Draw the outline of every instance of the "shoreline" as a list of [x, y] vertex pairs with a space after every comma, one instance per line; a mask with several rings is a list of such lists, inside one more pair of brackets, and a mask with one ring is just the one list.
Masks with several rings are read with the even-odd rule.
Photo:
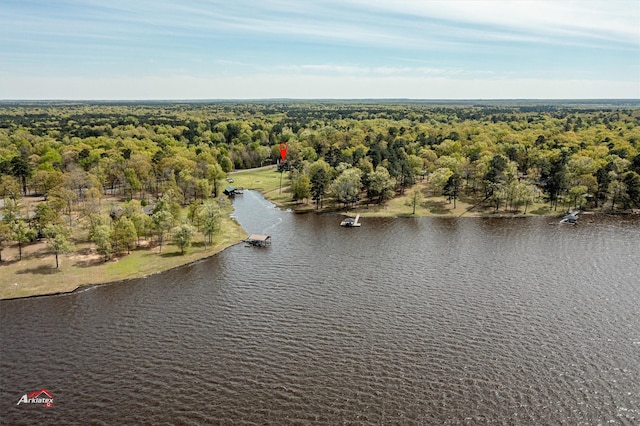
[[[241, 243], [247, 235], [245, 230], [229, 215], [229, 227], [218, 247], [209, 252], [202, 253], [191, 253], [191, 258], [182, 263], [173, 264], [169, 263], [168, 268], [162, 268], [163, 262], [166, 267], [168, 261], [160, 262], [159, 269], [147, 271], [140, 275], [123, 275], [104, 282], [79, 282], [71, 289], [54, 289], [50, 292], [33, 290], [24, 294], [17, 295], [11, 293], [10, 283], [0, 283], [0, 291], [10, 293], [6, 296], [0, 296], [0, 301], [4, 301], [44, 297], [63, 296], [105, 285], [112, 285], [138, 279], [148, 278], [158, 274], [189, 266], [212, 257], [231, 247]], [[267, 200], [280, 209], [286, 209], [296, 214], [323, 214], [349, 217], [359, 214], [363, 217], [388, 217], [401, 219], [406, 218], [429, 217], [434, 218], [452, 218], [511, 219], [543, 218], [556, 219], [563, 217], [566, 213], [543, 214], [501, 213], [487, 213], [475, 212], [471, 214], [465, 209], [461, 214], [451, 211], [441, 214], [394, 214], [395, 210], [388, 212], [385, 206], [376, 205], [372, 208], [360, 206], [355, 209], [325, 208], [316, 210], [312, 204], [294, 204], [280, 200], [276, 197], [269, 197], [270, 192], [259, 189], [248, 189], [258, 192]], [[617, 217], [624, 216], [637, 217], [640, 212], [602, 212], [580, 211], [580, 215], [594, 217]], [[16, 265], [13, 275], [29, 273], [34, 274], [39, 272], [18, 270]], [[143, 254], [149, 255], [153, 249], [146, 249]], [[23, 261], [13, 261], [13, 264], [19, 265]], [[31, 257], [38, 257], [38, 254], [32, 254]], [[165, 252], [165, 256], [174, 256]], [[162, 256], [157, 253], [153, 256]], [[112, 262], [117, 263], [121, 259]], [[109, 261], [103, 264], [108, 265]], [[384, 211], [379, 211], [380, 207]], [[122, 259], [127, 259], [126, 255]]]
[[[70, 258], [65, 256], [61, 257], [62, 264], [59, 270], [50, 265], [52, 255], [42, 256], [40, 252], [33, 253], [27, 257], [23, 254], [23, 260], [13, 260], [10, 265], [1, 265], [2, 269], [7, 270], [7, 274], [0, 282], [0, 301], [66, 295], [100, 286], [118, 284], [137, 279], [148, 278], [161, 273], [192, 265], [212, 257], [231, 247], [241, 243], [247, 236], [246, 231], [232, 218], [228, 217], [227, 228], [216, 244], [204, 249], [199, 248], [186, 254], [184, 258], [176, 254], [177, 250], [169, 249], [169, 245], [165, 246], [162, 254], [158, 254], [156, 247], [149, 249], [137, 249], [119, 259], [106, 262], [102, 260], [88, 260], [78, 259], [76, 263], [86, 262], [89, 266], [81, 266], [79, 271], [77, 266], [73, 266], [74, 270], [70, 271], [65, 269], [66, 264], [70, 263]], [[136, 266], [140, 264], [147, 264], [147, 268], [130, 272], [125, 268], [117, 269], [119, 263]], [[20, 275], [30, 275], [31, 281], [37, 281], [35, 285], [24, 284], [22, 288], [17, 288]], [[50, 290], [42, 284], [53, 274], [57, 277]], [[89, 282], [83, 279], [88, 276], [96, 276], [102, 274], [109, 275], [105, 278]], [[99, 267], [103, 270], [92, 271], [91, 275], [87, 274], [85, 270]], [[154, 262], [145, 261], [147, 257]], [[68, 280], [75, 281], [69, 285]]]
[[[640, 210], [615, 211], [613, 212], [584, 210], [570, 208], [566, 211], [561, 210], [555, 211], [549, 211], [545, 213], [519, 212], [510, 213], [505, 211], [495, 212], [483, 212], [463, 210], [459, 207], [455, 210], [449, 210], [443, 213], [425, 213], [424, 208], [414, 214], [399, 211], [395, 209], [388, 210], [384, 205], [360, 205], [352, 208], [326, 207], [317, 209], [310, 203], [297, 203], [289, 201], [283, 201], [276, 197], [271, 197], [262, 190], [247, 188], [251, 190], [260, 192], [265, 199], [274, 204], [277, 208], [289, 210], [296, 214], [307, 214], [312, 213], [324, 215], [336, 215], [348, 217], [354, 217], [357, 213], [362, 217], [381, 218], [385, 217], [396, 218], [472, 218], [495, 219], [530, 218], [541, 218], [560, 219], [571, 212], [578, 212], [580, 216], [602, 217], [606, 216], [615, 217], [636, 216], [640, 215]], [[430, 197], [426, 200], [435, 201], [441, 201], [439, 197]], [[411, 208], [405, 206], [406, 210]]]
[[61, 291], [53, 293], [34, 294], [30, 295], [0, 298], [0, 301], [8, 301], [49, 297], [62, 296], [91, 290], [95, 288], [110, 285], [124, 284], [130, 281], [149, 278], [159, 274], [190, 266], [215, 256], [227, 249], [242, 243], [242, 240], [225, 246], [214, 252], [208, 255], [167, 269], [161, 270], [137, 277], [126, 278], [107, 282], [80, 284], [73, 289], [68, 291]]
[[[229, 174], [235, 179], [233, 184], [242, 189], [260, 192], [265, 199], [282, 209], [289, 209], [295, 213], [301, 214], [305, 213], [332, 214], [347, 216], [359, 214], [363, 217], [396, 217], [400, 218], [419, 217], [472, 217], [493, 218], [538, 217], [561, 218], [569, 212], [577, 209], [568, 206], [564, 207], [558, 206], [556, 210], [551, 209], [548, 202], [542, 199], [535, 200], [528, 205], [527, 213], [523, 214], [524, 205], [519, 205], [516, 212], [506, 211], [501, 207], [498, 212], [494, 211], [492, 206], [467, 197], [458, 198], [456, 208], [449, 202], [445, 196], [432, 194], [421, 197], [414, 214], [411, 199], [412, 190], [420, 190], [428, 193], [428, 187], [426, 182], [418, 182], [410, 188], [406, 189], [404, 194], [399, 194], [381, 204], [362, 202], [353, 207], [346, 208], [334, 205], [330, 198], [325, 198], [326, 205], [320, 209], [316, 209], [314, 201], [307, 200], [302, 202], [292, 200], [290, 184], [280, 186], [280, 173], [275, 172], [275, 166], [266, 166], [261, 168], [236, 170]], [[580, 210], [580, 215], [606, 215], [617, 216], [636, 215], [640, 214], [640, 209], [610, 211], [608, 206], [603, 210]]]

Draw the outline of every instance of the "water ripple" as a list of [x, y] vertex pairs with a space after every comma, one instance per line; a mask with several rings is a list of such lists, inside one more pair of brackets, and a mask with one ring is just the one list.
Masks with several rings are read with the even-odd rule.
[[[279, 210], [251, 191], [236, 199], [236, 217], [248, 232], [270, 233], [274, 245], [265, 250], [235, 246], [209, 260], [143, 280], [101, 287], [69, 296], [0, 302], [0, 369], [1, 423], [103, 424], [619, 424], [640, 423], [640, 297], [637, 286], [639, 222], [599, 219], [574, 227], [560, 227], [546, 219], [505, 220], [483, 219], [364, 219], [361, 229], [340, 229], [338, 216], [297, 215]], [[56, 396], [53, 410], [14, 405], [23, 393], [45, 387]]]

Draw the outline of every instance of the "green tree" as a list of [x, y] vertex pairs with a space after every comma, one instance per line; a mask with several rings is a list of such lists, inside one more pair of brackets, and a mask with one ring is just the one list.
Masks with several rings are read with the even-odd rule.
[[345, 207], [349, 205], [357, 203], [359, 197], [361, 186], [361, 178], [362, 172], [356, 168], [350, 168], [343, 171], [332, 183], [330, 189], [338, 202], [342, 203]]
[[31, 176], [32, 172], [32, 168], [27, 158], [23, 156], [18, 155], [11, 160], [11, 174], [17, 178], [19, 178], [22, 184], [22, 191], [24, 195], [27, 195], [27, 187], [26, 180]]
[[508, 159], [501, 155], [494, 155], [490, 161], [486, 172], [484, 176], [485, 193], [485, 197], [491, 197], [495, 189], [502, 186], [500, 185], [506, 181], [505, 173], [508, 163]]
[[595, 204], [597, 208], [599, 202], [605, 203], [609, 192], [609, 186], [612, 180], [612, 175], [611, 173], [615, 171], [616, 167], [614, 163], [610, 162], [605, 166], [600, 168], [596, 172], [597, 187], [595, 195]]
[[196, 188], [196, 199], [201, 198], [199, 199], [203, 200], [210, 197], [212, 193], [213, 189], [213, 185], [205, 178], [200, 178], [202, 179], [197, 179], [195, 184]]
[[11, 226], [16, 222], [20, 220], [20, 201], [13, 199], [7, 199], [4, 204], [3, 213], [3, 221]]
[[76, 192], [70, 189], [61, 187], [56, 187], [49, 192], [49, 201], [52, 207], [55, 211], [59, 211], [63, 210], [67, 215], [69, 222], [70, 227], [72, 223], [72, 217], [71, 215], [74, 202], [77, 200], [77, 196]]
[[142, 205], [140, 201], [132, 199], [125, 202], [122, 206], [122, 215], [130, 219], [135, 215], [142, 212]]
[[147, 215], [142, 212], [138, 212], [131, 215], [130, 219], [134, 225], [136, 232], [137, 238], [136, 245], [140, 247], [140, 237], [147, 237], [148, 231], [152, 225], [152, 219]]
[[370, 199], [377, 198], [377, 203], [380, 204], [385, 200], [391, 198], [394, 193], [393, 191], [394, 181], [391, 177], [389, 171], [383, 166], [378, 165], [367, 177], [368, 187], [368, 195]]
[[213, 164], [207, 171], [207, 178], [212, 184], [213, 195], [216, 199], [218, 196], [218, 192], [221, 185], [225, 178], [226, 174], [222, 167], [217, 163]]
[[142, 185], [134, 168], [127, 168], [124, 170], [125, 184], [125, 191], [129, 191], [130, 195], [129, 197], [131, 200], [134, 196], [134, 192], [140, 191], [142, 189]]
[[419, 205], [423, 199], [424, 198], [420, 188], [415, 188], [411, 193], [410, 202], [412, 206], [412, 215], [415, 215], [417, 205]]
[[292, 173], [292, 177], [291, 179], [292, 183], [291, 187], [292, 193], [292, 197], [294, 201], [303, 200], [309, 197], [311, 193], [311, 183], [309, 177], [304, 173], [294, 170]]
[[2, 257], [1, 254], [4, 247], [7, 242], [11, 241], [12, 235], [11, 229], [10, 229], [9, 225], [3, 222], [0, 222], [0, 262], [2, 261]]
[[624, 200], [627, 196], [627, 188], [624, 182], [618, 179], [618, 175], [611, 171], [612, 178], [608, 188], [608, 190], [611, 196], [612, 205], [611, 206], [611, 211], [614, 211], [616, 203], [620, 200]]
[[443, 195], [447, 196], [449, 200], [453, 200], [454, 206], [454, 210], [456, 207], [456, 200], [458, 199], [458, 195], [461, 187], [462, 179], [459, 173], [455, 172], [448, 179], [443, 189]]
[[151, 218], [143, 212], [141, 202], [138, 200], [129, 200], [123, 204], [123, 215], [133, 223], [136, 235], [136, 246], [140, 246], [140, 240], [143, 236], [146, 237], [151, 224]]
[[429, 181], [435, 192], [439, 194], [444, 194], [445, 188], [450, 178], [454, 173], [448, 168], [437, 168], [429, 177]]
[[46, 200], [51, 190], [56, 187], [62, 185], [63, 179], [63, 173], [56, 170], [37, 170], [33, 176], [33, 181], [36, 191], [40, 193], [44, 198]]
[[227, 156], [223, 156], [220, 160], [220, 165], [222, 169], [225, 173], [230, 173], [233, 169], [233, 163], [229, 157]]
[[36, 236], [35, 230], [31, 229], [22, 218], [20, 212], [20, 205], [18, 201], [11, 199], [6, 199], [3, 211], [3, 222], [9, 227], [11, 234], [11, 240], [18, 242], [19, 256], [20, 261], [22, 257], [22, 250], [23, 244], [33, 240]]
[[207, 242], [211, 245], [213, 236], [219, 229], [221, 221], [221, 210], [219, 204], [213, 200], [206, 200], [202, 205], [199, 212], [199, 217], [202, 232], [205, 238], [205, 245]]
[[110, 227], [107, 225], [102, 224], [95, 227], [90, 234], [90, 239], [96, 244], [96, 248], [97, 252], [104, 256], [105, 262], [110, 259], [113, 253], [113, 250], [111, 234], [112, 233]]
[[52, 224], [58, 224], [61, 222], [59, 214], [54, 210], [48, 202], [44, 202], [37, 205], [35, 209], [35, 216], [33, 222], [35, 226], [38, 231], [42, 231], [47, 225]]
[[170, 211], [171, 207], [169, 200], [169, 196], [166, 194], [158, 200], [152, 214], [151, 218], [153, 226], [158, 238], [159, 246], [159, 251], [161, 254], [163, 241], [165, 234], [170, 231], [173, 226], [174, 221], [174, 217]]
[[316, 203], [316, 208], [321, 208], [323, 198], [331, 180], [331, 166], [322, 159], [311, 164], [309, 171], [309, 176], [311, 184], [311, 192], [312, 198]]
[[545, 189], [549, 197], [550, 203], [552, 208], [557, 209], [558, 202], [560, 194], [565, 190], [567, 180], [565, 159], [563, 155], [561, 157], [551, 162], [548, 172], [542, 178], [545, 182]]
[[579, 206], [583, 206], [586, 200], [585, 196], [588, 190], [587, 186], [583, 185], [578, 185], [569, 189], [569, 194], [571, 205], [572, 203], [575, 209]]
[[34, 240], [36, 236], [36, 231], [28, 227], [28, 226], [24, 221], [20, 219], [16, 221], [9, 225], [11, 229], [14, 241], [18, 242], [19, 256], [20, 261], [22, 257], [22, 248], [25, 243], [29, 242]]
[[176, 228], [173, 233], [173, 240], [179, 247], [182, 255], [184, 253], [186, 248], [187, 248], [191, 245], [192, 239], [195, 233], [195, 229], [191, 224], [183, 223]]
[[57, 269], [59, 266], [59, 255], [69, 253], [74, 249], [74, 246], [70, 240], [71, 230], [69, 227], [58, 225], [53, 225], [51, 224], [46, 226], [43, 232], [45, 237], [47, 240], [47, 245], [51, 251], [55, 254], [56, 264]]
[[153, 225], [158, 239], [159, 246], [159, 250], [160, 254], [162, 250], [162, 246], [165, 234], [171, 230], [174, 219], [171, 213], [167, 210], [160, 210], [153, 213], [152, 218]]
[[634, 205], [640, 209], [640, 175], [634, 171], [627, 171], [623, 176], [622, 180], [626, 187], [626, 193], [627, 197], [626, 202], [627, 206]]
[[1, 176], [0, 174], [0, 196], [4, 199], [10, 199], [15, 201], [19, 198], [20, 194], [20, 185], [18, 181], [12, 176], [7, 175]]
[[490, 193], [491, 194], [490, 198], [492, 203], [495, 203], [495, 212], [498, 212], [501, 204], [503, 200], [507, 199], [507, 191], [504, 183], [492, 183]]
[[126, 248], [128, 255], [130, 252], [130, 248], [137, 240], [137, 232], [134, 223], [130, 219], [125, 216], [123, 216], [115, 222], [113, 229], [112, 237], [116, 250], [120, 251], [120, 248]]
[[533, 202], [536, 190], [536, 187], [532, 184], [528, 182], [524, 181], [518, 181], [516, 187], [516, 192], [513, 205], [516, 212], [523, 203], [525, 206], [523, 214], [527, 213], [528, 206]]

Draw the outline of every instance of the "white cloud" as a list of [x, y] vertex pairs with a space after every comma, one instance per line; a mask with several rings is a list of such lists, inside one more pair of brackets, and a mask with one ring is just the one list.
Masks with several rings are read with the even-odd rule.
[[[640, 26], [638, 22], [640, 15], [640, 3], [636, 0], [581, 0], [516, 0], [431, 0], [427, 1], [411, 0], [343, 0], [361, 9], [373, 8], [391, 14], [441, 20], [447, 25], [458, 27], [458, 31], [474, 34], [479, 38], [475, 41], [484, 40], [539, 41], [555, 44], [597, 43], [606, 41], [636, 46], [640, 46]], [[480, 27], [475, 29], [463, 28], [470, 24]]]

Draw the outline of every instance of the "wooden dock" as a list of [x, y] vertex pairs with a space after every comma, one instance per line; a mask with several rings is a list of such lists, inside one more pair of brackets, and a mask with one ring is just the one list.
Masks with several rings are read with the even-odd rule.
[[248, 245], [254, 246], [257, 247], [263, 247], [270, 246], [271, 244], [271, 237], [267, 235], [256, 234], [252, 234], [243, 241]]

